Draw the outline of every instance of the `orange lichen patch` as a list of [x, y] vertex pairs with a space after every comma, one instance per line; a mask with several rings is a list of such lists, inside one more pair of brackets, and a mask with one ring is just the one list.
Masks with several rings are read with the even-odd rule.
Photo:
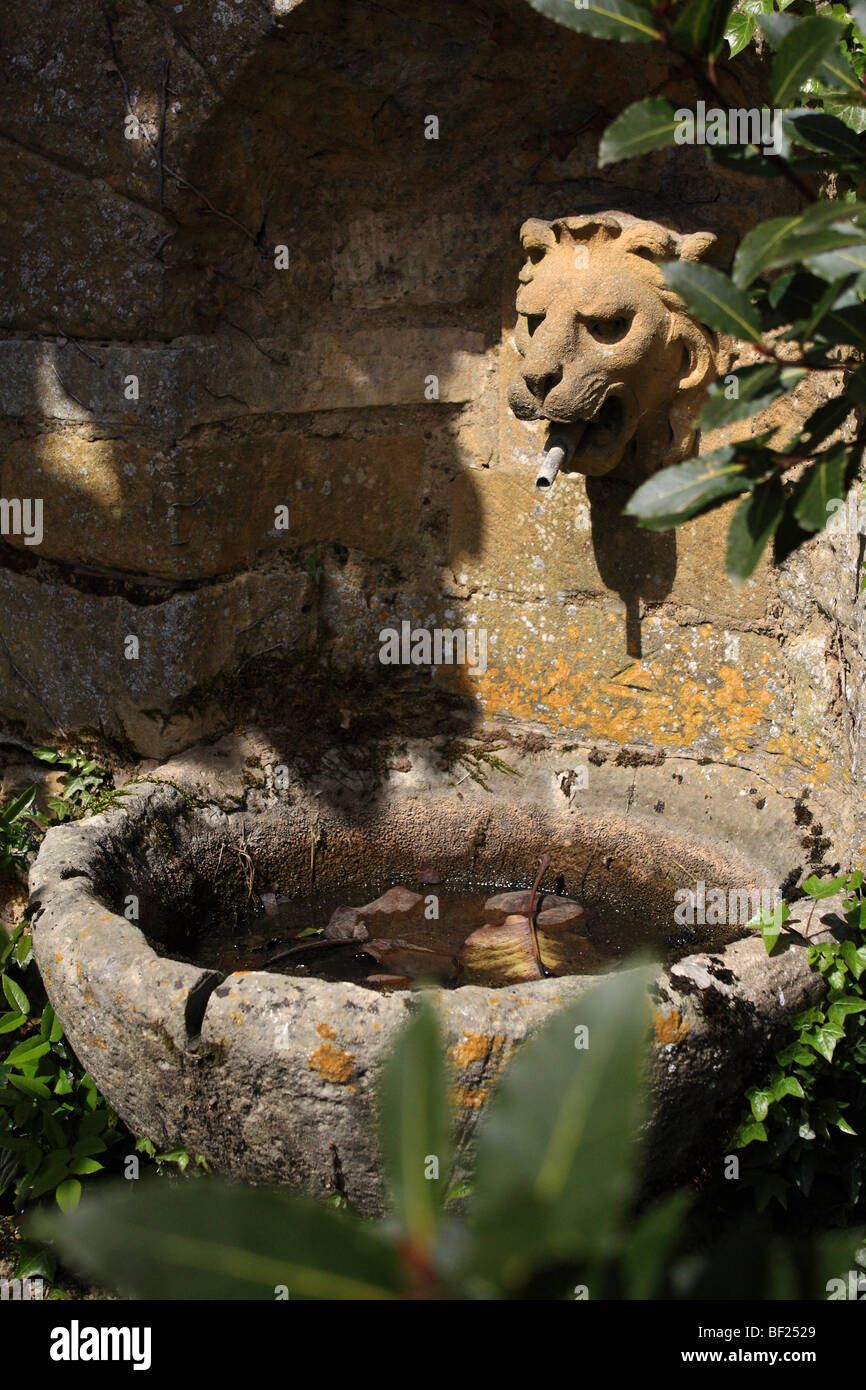
[[355, 1056], [348, 1052], [339, 1050], [333, 1046], [331, 1042], [325, 1042], [309, 1057], [309, 1066], [317, 1071], [327, 1080], [337, 1084], [345, 1084], [349, 1079], [354, 1069]]
[[330, 1040], [335, 1039], [337, 1035], [335, 1031], [328, 1026], [325, 1022], [321, 1022], [316, 1025], [316, 1030], [320, 1037]]
[[466, 1109], [476, 1109], [483, 1106], [489, 1096], [489, 1088], [484, 1086], [474, 1087], [457, 1086], [451, 1088], [451, 1101], [453, 1106]]
[[229, 1015], [234, 1021], [236, 1025], [243, 1025], [244, 1021], [244, 1015], [237, 1010], [232, 1010]]
[[463, 1033], [462, 1041], [449, 1049], [450, 1056], [459, 1067], [466, 1067], [475, 1062], [484, 1062], [491, 1058], [493, 1054], [501, 1052], [505, 1042], [505, 1035], [497, 1034], [493, 1035], [470, 1033]]
[[653, 1016], [654, 1030], [656, 1043], [661, 1046], [678, 1043], [684, 1039], [690, 1031], [690, 1027], [675, 1008], [666, 1013], [653, 1010]]
[[54, 958], [56, 963], [60, 963], [63, 959], [63, 955], [56, 951]]

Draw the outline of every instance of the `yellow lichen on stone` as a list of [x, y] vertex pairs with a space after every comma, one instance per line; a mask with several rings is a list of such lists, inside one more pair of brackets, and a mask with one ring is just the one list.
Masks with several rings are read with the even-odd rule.
[[345, 1084], [349, 1079], [354, 1069], [355, 1055], [335, 1048], [331, 1042], [325, 1042], [309, 1057], [309, 1066], [315, 1070], [327, 1080], [337, 1084]]
[[678, 1043], [684, 1039], [690, 1031], [689, 1023], [682, 1019], [677, 1009], [673, 1009], [666, 1013], [654, 1011], [653, 1023], [656, 1043], [661, 1046]]
[[450, 1056], [459, 1067], [466, 1067], [475, 1062], [482, 1062], [487, 1060], [495, 1053], [500, 1052], [505, 1043], [504, 1035], [498, 1034], [493, 1035], [470, 1033], [462, 1034], [462, 1041], [449, 1049]]

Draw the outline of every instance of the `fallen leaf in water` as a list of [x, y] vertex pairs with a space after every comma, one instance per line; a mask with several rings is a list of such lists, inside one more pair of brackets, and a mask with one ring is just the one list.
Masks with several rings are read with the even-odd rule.
[[[544, 971], [538, 967], [533, 948], [533, 937], [528, 918], [517, 914], [508, 916], [502, 924], [486, 924], [467, 937], [463, 950], [463, 962], [466, 968], [493, 976], [505, 983], [520, 983], [545, 978]], [[552, 976], [568, 969], [562, 940], [547, 935], [538, 922], [536, 932], [538, 951], [543, 965]]]
[[357, 953], [358, 956], [368, 956], [389, 971], [409, 976], [430, 978], [446, 984], [460, 977], [461, 966], [459, 959], [455, 956], [442, 953], [401, 940], [382, 940], [366, 942]]
[[[552, 930], [578, 924], [586, 918], [586, 910], [580, 904], [566, 900], [560, 900], [554, 899], [554, 905], [546, 907], [536, 915], [536, 926], [543, 929]], [[546, 901], [549, 905], [551, 900], [547, 897]]]
[[412, 983], [411, 977], [403, 975], [379, 974], [372, 974], [366, 977], [365, 983], [387, 991], [410, 987]]
[[423, 901], [423, 897], [402, 885], [398, 885], [389, 889], [376, 900], [357, 909], [360, 915], [367, 917], [383, 914], [388, 915], [409, 912], [418, 907]]
[[335, 911], [324, 929], [324, 939], [333, 942], [358, 940], [363, 941], [368, 940], [368, 930], [362, 918], [358, 909], [348, 906], [340, 906]]
[[[496, 923], [497, 919], [504, 921], [507, 916], [512, 914], [527, 915], [529, 910], [531, 890], [519, 890], [498, 894], [488, 899], [484, 905], [484, 910], [491, 923]], [[582, 914], [586, 911], [574, 900], [549, 893], [537, 895], [538, 914], [557, 906], [566, 906], [576, 909]]]
[[424, 903], [423, 896], [408, 889], [404, 886], [398, 885], [388, 890], [376, 900], [357, 909], [359, 915], [365, 919], [374, 923], [378, 918], [383, 925], [391, 922], [396, 914], [407, 914], [417, 913]]

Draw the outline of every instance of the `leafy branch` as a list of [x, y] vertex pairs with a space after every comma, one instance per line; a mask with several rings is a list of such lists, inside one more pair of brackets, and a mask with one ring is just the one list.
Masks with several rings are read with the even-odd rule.
[[[684, 128], [684, 114], [658, 95], [632, 104], [606, 128], [599, 147], [600, 166], [700, 138], [712, 163], [753, 177], [785, 178], [805, 206], [791, 214], [762, 222], [742, 239], [729, 274], [713, 266], [678, 261], [662, 266], [666, 282], [704, 324], [751, 346], [763, 361], [730, 374], [712, 388], [696, 423], [707, 432], [755, 418], [793, 390], [803, 373], [843, 373], [843, 391], [812, 412], [791, 441], [777, 448], [771, 431], [662, 470], [636, 490], [625, 511], [650, 529], [668, 529], [738, 498], [729, 529], [726, 568], [733, 580], [747, 579], [772, 541], [779, 563], [830, 522], [857, 477], [866, 440], [866, 369], [860, 364], [866, 341], [866, 203], [858, 196], [866, 187], [866, 89], [866, 0], [844, 5], [802, 0], [632, 0], [591, 0], [584, 6], [565, 0], [528, 0], [535, 9], [567, 27], [609, 40], [658, 44], [692, 75], [700, 91], [724, 113], [729, 108], [718, 67], [726, 45], [729, 63], [757, 38], [774, 54], [770, 72], [773, 142], [759, 143], [764, 131], [708, 127]], [[855, 413], [851, 438], [833, 438]]]

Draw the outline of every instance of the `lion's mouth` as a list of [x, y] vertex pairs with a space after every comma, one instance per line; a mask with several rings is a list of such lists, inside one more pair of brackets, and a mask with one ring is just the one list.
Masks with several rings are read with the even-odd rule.
[[599, 407], [588, 419], [569, 422], [575, 435], [575, 451], [571, 465], [580, 467], [581, 471], [592, 472], [602, 464], [608, 464], [612, 456], [618, 457], [625, 444], [629, 427], [629, 419], [622, 396], [610, 391]]

